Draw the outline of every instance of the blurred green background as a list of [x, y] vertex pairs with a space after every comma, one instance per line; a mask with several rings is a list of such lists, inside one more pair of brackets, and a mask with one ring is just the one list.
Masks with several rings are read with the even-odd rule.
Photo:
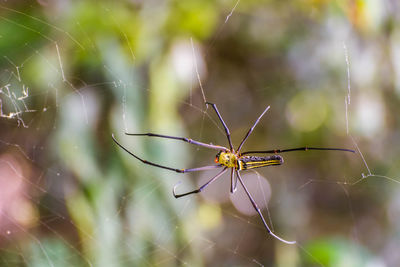
[[[233, 1], [229, 0], [141, 1], [53, 1], [1, 1], [0, 6], [0, 249], [0, 266], [380, 266], [400, 266], [400, 217], [400, 115], [400, 6], [396, 1], [358, 0]], [[188, 174], [179, 174], [145, 165], [118, 148], [111, 140], [111, 132], [125, 146], [145, 159], [176, 168], [198, 167], [213, 164], [215, 152], [178, 141], [125, 136], [124, 132], [148, 132], [187, 137], [207, 143], [227, 145], [223, 130], [212, 109], [205, 106], [204, 100], [216, 103], [231, 131], [233, 143], [238, 144], [248, 129], [267, 106], [271, 107], [246, 143], [244, 150], [254, 150], [308, 146], [349, 148], [357, 150], [357, 154], [319, 151], [286, 153], [284, 165], [242, 174], [275, 233], [298, 244], [286, 245], [268, 235], [240, 187], [234, 195], [229, 194], [229, 174], [199, 194], [176, 200], [172, 194], [172, 186], [182, 181], [176, 191], [193, 190], [216, 173], [212, 171]], [[200, 88], [197, 72], [205, 89]]]

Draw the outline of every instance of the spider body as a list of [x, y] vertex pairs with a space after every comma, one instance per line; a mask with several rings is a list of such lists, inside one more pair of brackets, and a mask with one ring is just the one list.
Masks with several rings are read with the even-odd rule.
[[[229, 169], [231, 169], [231, 187], [230, 192], [235, 193], [237, 186], [237, 181], [239, 181], [246, 193], [252, 205], [259, 215], [268, 233], [277, 239], [285, 243], [290, 244], [297, 243], [294, 241], [288, 241], [278, 236], [271, 231], [260, 209], [248, 190], [239, 172], [251, 169], [283, 164], [283, 159], [278, 153], [297, 151], [320, 150], [331, 150], [351, 152], [356, 152], [350, 149], [334, 148], [323, 148], [303, 147], [287, 149], [261, 150], [254, 151], [240, 152], [243, 145], [260, 120], [270, 107], [268, 106], [248, 131], [236, 150], [234, 149], [231, 141], [229, 128], [226, 125], [215, 104], [206, 102], [206, 106], [211, 105], [216, 113], [225, 131], [228, 140], [229, 148], [222, 146], [205, 143], [193, 140], [189, 138], [163, 135], [152, 133], [144, 133], [136, 134], [126, 133], [127, 135], [136, 136], [143, 136], [154, 137], [178, 140], [186, 142], [190, 144], [212, 149], [219, 151], [215, 158], [216, 165], [212, 165], [195, 168], [185, 169], [174, 168], [144, 160], [123, 146], [116, 140], [112, 134], [113, 141], [120, 147], [132, 156], [143, 163], [152, 166], [180, 173], [193, 172], [224, 168], [198, 189], [188, 192], [180, 194], [176, 194], [176, 184], [173, 189], [173, 194], [175, 198], [183, 197], [192, 194], [200, 193], [204, 189], [213, 182], [219, 178]], [[275, 154], [270, 156], [255, 156], [249, 154]]]
[[221, 164], [222, 165], [228, 168], [233, 168], [238, 169], [238, 165], [239, 157], [237, 154], [233, 153], [228, 150], [229, 151], [222, 151], [218, 152], [215, 158], [215, 163]]
[[220, 164], [228, 168], [233, 168], [238, 171], [246, 170], [251, 169], [269, 166], [276, 165], [280, 165], [284, 163], [283, 158], [279, 155], [266, 156], [262, 157], [256, 156], [244, 156], [236, 154], [229, 151], [221, 151], [216, 154], [215, 162]]
[[270, 156], [266, 156], [262, 157], [254, 156], [241, 156], [239, 160], [239, 165], [240, 169], [238, 170], [245, 170], [263, 167], [276, 165], [280, 165], [284, 163], [282, 156], [278, 155], [274, 155]]

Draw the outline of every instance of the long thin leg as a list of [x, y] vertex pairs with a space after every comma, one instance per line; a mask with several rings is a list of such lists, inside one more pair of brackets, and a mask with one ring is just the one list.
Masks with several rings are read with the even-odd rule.
[[125, 133], [126, 135], [133, 136], [141, 136], [156, 137], [170, 139], [179, 140], [192, 144], [209, 148], [219, 150], [228, 150], [227, 148], [222, 146], [216, 145], [208, 144], [193, 140], [189, 138], [179, 137], [163, 135], [151, 133], [138, 133], [140, 134], [132, 133]]
[[224, 169], [215, 176], [208, 181], [208, 182], [203, 185], [198, 189], [186, 193], [180, 194], [176, 194], [176, 188], [179, 184], [179, 183], [174, 186], [173, 190], [173, 194], [175, 198], [178, 198], [192, 194], [200, 193], [203, 190], [209, 185], [217, 179], [223, 174], [226, 172], [227, 168], [226, 166]]
[[233, 153], [233, 146], [231, 140], [229, 128], [227, 126], [219, 112], [215, 104], [208, 102], [204, 103], [207, 105], [211, 105], [215, 111], [225, 130], [229, 144], [230, 148], [230, 149]]
[[234, 168], [232, 168], [231, 171], [231, 188], [230, 192], [233, 193], [237, 190], [237, 176], [234, 175]]
[[263, 153], [261, 154], [268, 153], [279, 153], [297, 151], [318, 150], [322, 150], [341, 151], [350, 152], [355, 153], [355, 151], [350, 149], [338, 148], [324, 148], [306, 147], [302, 147], [298, 148], [284, 149], [279, 149], [260, 151], [248, 151], [241, 153], [241, 155], [250, 154], [257, 154]]
[[113, 134], [112, 133], [112, 138], [115, 143], [124, 150], [132, 156], [142, 162], [142, 163], [157, 167], [162, 168], [168, 170], [174, 171], [178, 173], [183, 173], [199, 171], [214, 169], [223, 167], [221, 166], [223, 165], [214, 165], [201, 167], [188, 169], [177, 169], [161, 165], [144, 160], [122, 146], [115, 138]]
[[246, 187], [239, 173], [240, 172], [236, 170], [236, 174], [247, 195], [249, 198], [254, 208], [257, 212], [259, 215], [268, 233], [277, 239], [285, 243], [290, 244], [294, 244], [297, 242], [295, 241], [288, 241], [276, 235], [271, 231], [262, 214], [261, 211], [252, 197], [250, 193]]
[[241, 142], [237, 150], [237, 153], [239, 153], [244, 143], [252, 132], [257, 124], [258, 124], [260, 120], [269, 109], [270, 107], [269, 105], [258, 118], [251, 128], [249, 130], [246, 135]]

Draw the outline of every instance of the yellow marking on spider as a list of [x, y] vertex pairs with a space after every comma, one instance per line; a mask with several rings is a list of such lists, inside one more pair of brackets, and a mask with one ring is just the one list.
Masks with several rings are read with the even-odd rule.
[[215, 162], [220, 164], [229, 168], [237, 168], [238, 158], [239, 157], [235, 154], [230, 152], [222, 152], [222, 151], [218, 153], [216, 157]]
[[274, 165], [279, 165], [282, 163], [278, 160], [269, 160], [269, 161], [251, 162], [247, 162], [246, 165], [245, 169], [249, 169], [262, 167]]
[[280, 166], [281, 162], [280, 160], [268, 160], [266, 161], [257, 161], [251, 162], [253, 161], [247, 162], [245, 163], [248, 165], [272, 165], [279, 164]]

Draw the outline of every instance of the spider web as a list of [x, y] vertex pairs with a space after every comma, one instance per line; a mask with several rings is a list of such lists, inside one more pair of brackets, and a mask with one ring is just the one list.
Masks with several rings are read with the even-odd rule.
[[[399, 181], [396, 163], [398, 128], [387, 90], [383, 93], [378, 91], [379, 85], [391, 88], [388, 82], [372, 79], [380, 72], [370, 64], [376, 61], [379, 41], [359, 44], [349, 24], [332, 15], [318, 27], [311, 27], [309, 38], [294, 38], [286, 51], [281, 50], [283, 31], [305, 31], [300, 28], [282, 29], [290, 19], [261, 5], [227, 1], [199, 6], [196, 12], [215, 20], [215, 26], [204, 25], [189, 36], [176, 34], [177, 22], [167, 17], [167, 6], [155, 6], [150, 3], [118, 3], [115, 8], [104, 4], [94, 7], [85, 2], [68, 6], [39, 1], [28, 6], [2, 2], [1, 9], [0, 127], [0, 176], [2, 195], [0, 205], [1, 261], [3, 265], [76, 266], [244, 265], [249, 266], [342, 266], [343, 260], [351, 266], [395, 266], [400, 260], [395, 252], [398, 245]], [[305, 152], [283, 154], [285, 165], [241, 174], [273, 232], [289, 240], [298, 240], [296, 245], [286, 245], [269, 236], [240, 186], [235, 194], [229, 194], [230, 182], [227, 174], [198, 195], [175, 200], [170, 191], [181, 180], [178, 190], [192, 190], [208, 181], [214, 172], [181, 175], [143, 165], [116, 148], [110, 137], [112, 132], [127, 147], [145, 159], [179, 168], [211, 165], [216, 152], [172, 141], [124, 137], [123, 132], [150, 132], [189, 137], [207, 143], [227, 145], [224, 131], [213, 110], [204, 104], [208, 101], [216, 103], [232, 134], [232, 141], [236, 146], [267, 105], [271, 107], [244, 146], [247, 150], [315, 146], [355, 148], [356, 154]], [[152, 13], [154, 21], [143, 25], [140, 19]], [[303, 120], [297, 114], [318, 118], [312, 123]], [[396, 57], [398, 41], [393, 37], [391, 47]], [[160, 40], [161, 35], [169, 32], [175, 39]], [[274, 25], [266, 35], [262, 25]], [[243, 36], [239, 35], [247, 23], [249, 31]], [[382, 121], [385, 116], [389, 117], [390, 127]], [[159, 48], [164, 42], [169, 42], [168, 48]], [[227, 49], [238, 40], [235, 50]], [[180, 11], [192, 8], [182, 4]], [[393, 78], [399, 66], [393, 66]], [[275, 69], [261, 69], [264, 65]], [[131, 8], [137, 17], [132, 18]]]

